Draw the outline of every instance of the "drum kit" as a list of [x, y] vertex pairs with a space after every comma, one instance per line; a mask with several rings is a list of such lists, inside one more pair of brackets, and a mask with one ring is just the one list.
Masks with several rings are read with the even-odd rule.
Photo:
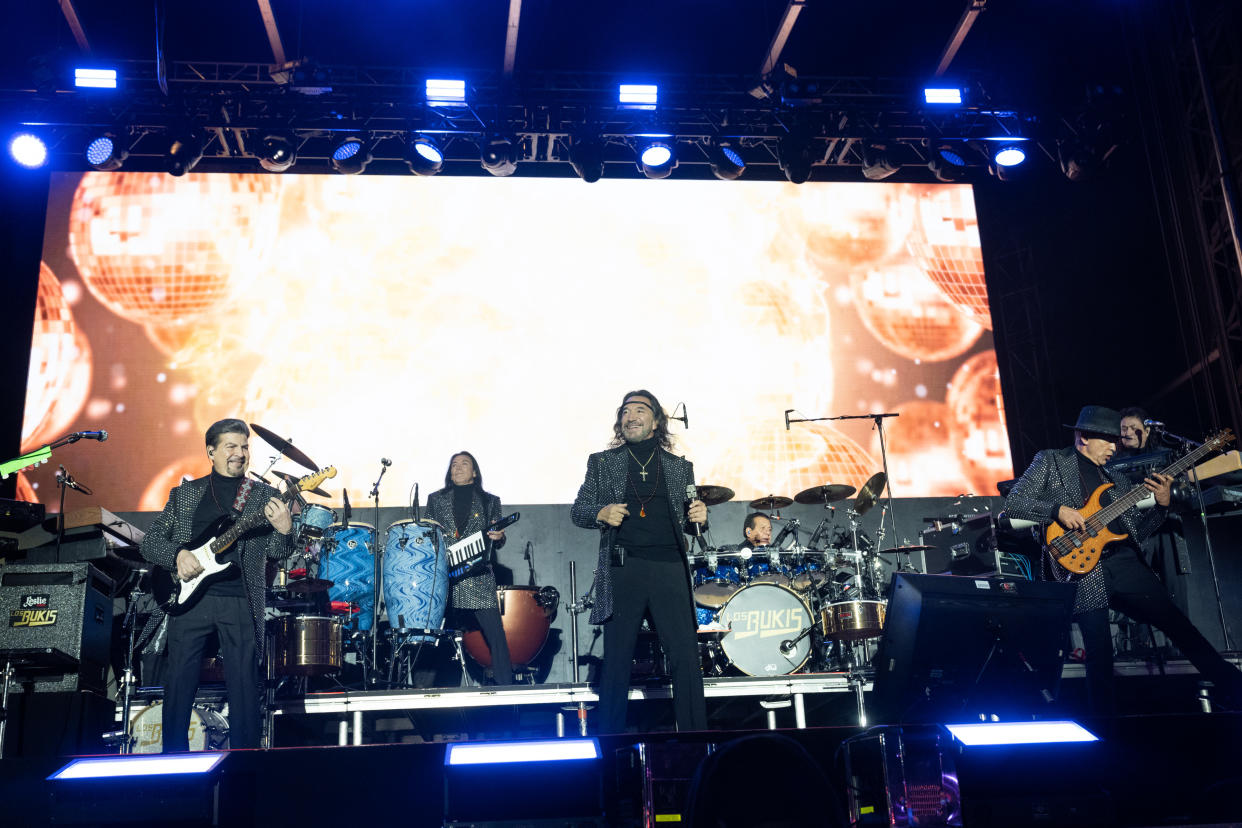
[[[845, 513], [849, 529], [837, 526], [833, 515], [821, 521], [805, 546], [799, 543], [799, 522], [778, 513], [793, 504], [821, 505], [835, 515], [835, 504], [856, 495], [854, 486], [826, 483], [800, 492], [792, 498], [772, 494], [749, 502], [750, 509], [771, 512], [769, 518], [785, 525], [770, 545], [709, 548], [690, 557], [692, 583], [705, 670], [719, 676], [733, 671], [752, 676], [788, 675], [804, 669], [852, 671], [870, 656], [869, 642], [883, 633], [886, 605], [883, 595], [884, 556], [915, 550], [911, 546], [880, 550], [859, 527], [859, 519], [875, 506], [888, 481], [883, 471], [869, 478]], [[710, 507], [731, 500], [735, 492], [723, 486], [699, 486], [698, 498]], [[881, 520], [878, 536], [882, 544], [885, 529]], [[793, 543], [783, 543], [789, 535], [794, 535]]]

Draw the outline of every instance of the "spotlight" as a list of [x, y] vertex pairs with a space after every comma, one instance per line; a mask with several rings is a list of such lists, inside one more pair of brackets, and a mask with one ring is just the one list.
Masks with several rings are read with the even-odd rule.
[[804, 183], [810, 178], [812, 165], [811, 144], [808, 136], [791, 133], [783, 137], [778, 144], [777, 153], [779, 166], [789, 182], [796, 184]]
[[677, 163], [673, 141], [669, 138], [655, 138], [639, 146], [637, 167], [648, 179], [660, 179], [668, 177]]
[[444, 155], [439, 146], [430, 138], [423, 136], [414, 136], [408, 144], [405, 159], [412, 172], [419, 175], [432, 176], [441, 171], [443, 165]]
[[1013, 167], [1022, 163], [1026, 158], [1026, 153], [1019, 145], [1013, 144], [1007, 144], [999, 147], [993, 155], [993, 161], [998, 165], [1002, 167]]
[[116, 135], [112, 133], [104, 133], [92, 139], [88, 144], [85, 150], [85, 159], [92, 168], [102, 171], [111, 171], [119, 169], [127, 156], [127, 150], [121, 145]]
[[935, 154], [928, 163], [928, 167], [936, 178], [942, 182], [951, 183], [961, 180], [965, 174], [965, 167], [960, 165], [955, 165], [948, 162], [938, 154]]
[[466, 80], [454, 79], [429, 79], [425, 80], [425, 96], [428, 103], [434, 106], [443, 105], [452, 105], [464, 103], [466, 94]]
[[10, 155], [19, 165], [31, 169], [36, 169], [45, 165], [48, 158], [48, 148], [43, 139], [32, 133], [25, 132], [16, 134], [10, 139], [9, 146]]
[[192, 130], [173, 134], [165, 155], [166, 172], [174, 176], [181, 176], [191, 171], [201, 159], [204, 151], [204, 142], [200, 135]]
[[627, 108], [642, 109], [655, 109], [658, 102], [658, 86], [649, 84], [620, 84], [618, 88], [618, 102]]
[[500, 136], [491, 136], [480, 148], [480, 158], [482, 167], [493, 175], [499, 177], [511, 176], [516, 171], [517, 165], [518, 146], [517, 141], [511, 138]]
[[962, 90], [959, 88], [929, 87], [924, 89], [924, 99], [927, 104], [936, 104], [961, 105], [963, 101]]
[[117, 78], [118, 74], [116, 69], [106, 69], [77, 67], [74, 73], [74, 79], [75, 87], [82, 88], [98, 88], [115, 89], [117, 85]]
[[362, 173], [373, 158], [366, 143], [360, 136], [347, 136], [336, 143], [333, 148], [330, 159], [331, 165], [335, 171], [341, 174], [351, 175]]
[[948, 165], [955, 167], [964, 167], [966, 164], [966, 157], [964, 148], [955, 144], [944, 143], [935, 148], [935, 155]]
[[295, 164], [297, 156], [297, 143], [296, 138], [290, 135], [279, 133], [265, 134], [260, 143], [258, 154], [259, 162], [262, 168], [270, 172], [284, 172]]
[[569, 149], [569, 162], [575, 173], [584, 181], [588, 183], [594, 183], [603, 177], [605, 166], [603, 141], [596, 137], [572, 139]]
[[1098, 167], [1098, 163], [1095, 153], [1076, 142], [1063, 142], [1058, 144], [1057, 151], [1059, 164], [1064, 175], [1071, 181], [1079, 181], [1092, 175]]
[[864, 146], [863, 151], [862, 173], [867, 180], [877, 181], [885, 179], [895, 174], [899, 169], [899, 165], [893, 160], [891, 152], [883, 145], [868, 144]]
[[709, 146], [706, 150], [710, 167], [714, 175], [720, 180], [734, 180], [738, 178], [745, 172], [746, 163], [737, 149], [729, 145], [714, 144]]

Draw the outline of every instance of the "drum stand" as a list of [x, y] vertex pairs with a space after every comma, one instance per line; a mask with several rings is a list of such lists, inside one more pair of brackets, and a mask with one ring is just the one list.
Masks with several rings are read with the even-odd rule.
[[132, 699], [136, 682], [133, 666], [137, 623], [137, 603], [142, 596], [141, 577], [148, 571], [140, 569], [135, 572], [134, 585], [129, 594], [123, 624], [128, 636], [121, 685], [122, 713], [122, 730], [104, 734], [105, 743], [118, 745], [120, 754], [131, 754], [135, 740], [131, 732], [131, 717]]
[[[570, 561], [570, 594], [575, 597], [567, 607], [573, 618], [573, 622], [570, 626], [571, 644], [570, 642], [572, 679], [574, 685], [579, 684], [578, 616], [591, 606], [586, 596], [577, 599], [576, 561]], [[577, 716], [579, 734], [583, 737], [587, 737], [587, 706], [585, 702], [579, 702], [575, 705], [564, 705], [556, 716], [556, 728], [558, 738], [565, 736], [564, 711], [576, 712]]]

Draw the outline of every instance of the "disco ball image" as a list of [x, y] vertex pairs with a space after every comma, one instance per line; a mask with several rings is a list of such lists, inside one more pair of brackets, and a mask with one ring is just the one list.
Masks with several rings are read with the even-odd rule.
[[908, 358], [929, 361], [940, 361], [961, 355], [970, 348], [982, 333], [983, 328], [957, 311], [930, 279], [917, 268], [907, 264], [850, 275], [850, 284], [854, 305], [864, 326], [882, 343], [894, 353]]
[[996, 482], [1013, 478], [1013, 465], [1005, 425], [996, 351], [988, 350], [972, 356], [961, 365], [951, 380], [946, 401], [954, 447], [961, 458], [962, 468], [973, 489], [971, 493], [981, 495], [997, 495]]
[[[961, 463], [950, 438], [949, 408], [945, 403], [922, 400], [915, 400], [898, 405], [892, 410], [900, 416], [886, 420], [885, 436], [891, 487], [898, 497], [921, 497], [954, 496], [961, 493], [963, 476]], [[878, 457], [881, 453], [878, 432], [873, 432], [871, 454]]]
[[798, 188], [797, 203], [802, 217], [806, 262], [812, 271], [827, 281], [835, 281], [856, 270], [877, 267], [904, 253], [903, 244], [913, 225], [915, 199], [913, 191], [906, 187], [869, 187], [865, 184], [845, 184], [831, 190]]
[[271, 176], [192, 174], [177, 178], [161, 174], [122, 174], [92, 172], [81, 176], [69, 213], [69, 251], [90, 293], [117, 315], [143, 325], [183, 325], [225, 307], [235, 283], [244, 284], [258, 271], [278, 229], [279, 207], [276, 178]]
[[28, 451], [55, 439], [78, 416], [90, 393], [92, 372], [92, 356], [88, 340], [77, 326], [58, 279], [45, 263], [40, 264], [35, 320], [28, 373], [21, 444], [23, 451]]
[[169, 464], [152, 478], [142, 493], [138, 507], [142, 511], [161, 511], [166, 504], [171, 489], [186, 480], [202, 477], [212, 470], [204, 448], [203, 454], [186, 456]]
[[850, 438], [829, 426], [815, 424], [788, 431], [772, 428], [768, 423], [756, 423], [749, 429], [745, 438], [730, 442], [733, 447], [716, 462], [707, 462], [702, 469], [696, 464], [696, 480], [735, 489], [738, 499], [747, 500], [771, 494], [789, 496], [805, 489], [827, 483], [840, 483], [860, 487], [880, 467], [870, 454]]
[[978, 324], [989, 330], [992, 326], [975, 205], [969, 187], [935, 188], [918, 200], [917, 218], [908, 241], [909, 250], [920, 267], [954, 307]]

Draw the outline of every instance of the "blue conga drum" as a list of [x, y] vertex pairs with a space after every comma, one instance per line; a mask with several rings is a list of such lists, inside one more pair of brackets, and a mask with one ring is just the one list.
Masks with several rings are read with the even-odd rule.
[[[330, 601], [348, 602], [357, 606], [356, 629], [370, 630], [374, 603], [374, 566], [375, 528], [369, 524], [351, 521], [348, 526], [338, 523], [333, 524], [325, 530], [321, 556], [320, 577], [333, 582], [327, 593]], [[346, 618], [346, 625], [354, 628], [354, 622]]]
[[[383, 591], [390, 627], [394, 629], [437, 630], [443, 626], [448, 594], [448, 554], [444, 533], [435, 525], [406, 519], [391, 524], [387, 529], [384, 548], [383, 577]], [[433, 641], [435, 636], [413, 632], [406, 641]]]

